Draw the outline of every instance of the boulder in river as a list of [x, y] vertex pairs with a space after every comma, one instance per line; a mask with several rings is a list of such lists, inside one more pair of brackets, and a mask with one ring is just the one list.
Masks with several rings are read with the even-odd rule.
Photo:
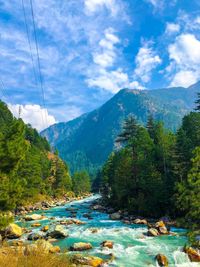
[[35, 241], [39, 239], [43, 239], [45, 236], [46, 235], [42, 232], [37, 232], [39, 233], [32, 233], [28, 235], [27, 239], [30, 241]]
[[147, 220], [143, 219], [138, 219], [140, 218], [136, 219], [132, 222], [135, 224], [142, 224], [147, 225]]
[[35, 223], [31, 224], [31, 227], [40, 227], [42, 225], [39, 223]]
[[58, 225], [54, 226], [50, 231], [49, 229], [48, 236], [49, 236], [53, 238], [64, 238], [69, 236], [67, 235], [69, 235], [67, 230], [61, 225]]
[[158, 230], [154, 228], [149, 228], [151, 229], [148, 229], [147, 235], [150, 236], [158, 236], [159, 234]]
[[168, 260], [166, 256], [162, 254], [158, 254], [156, 257], [156, 259], [158, 263], [159, 266], [163, 267], [167, 267], [168, 265]]
[[87, 250], [92, 249], [92, 245], [90, 243], [78, 242], [79, 243], [74, 243], [70, 248], [71, 251], [83, 251]]
[[200, 262], [200, 252], [197, 250], [191, 247], [185, 247], [184, 250], [184, 252], [188, 255], [189, 259], [193, 262]]
[[22, 228], [19, 226], [13, 223], [9, 224], [5, 231], [5, 234], [7, 238], [12, 239], [18, 238], [22, 236], [23, 232]]
[[103, 259], [102, 259], [98, 257], [90, 256], [86, 256], [79, 254], [75, 254], [77, 255], [73, 255], [72, 260], [73, 263], [79, 266], [79, 265], [84, 266], [100, 267], [104, 263]]
[[27, 215], [23, 218], [27, 221], [36, 220], [41, 220], [45, 218], [45, 216], [38, 214], [32, 214], [31, 215]]
[[41, 229], [43, 232], [47, 232], [49, 230], [49, 226], [48, 225], [44, 225], [46, 226], [42, 226], [44, 227]]
[[104, 241], [101, 243], [102, 247], [106, 247], [110, 249], [114, 248], [113, 247], [113, 242], [108, 240]]
[[110, 214], [110, 219], [115, 220], [120, 220], [121, 216], [122, 215], [118, 212], [117, 212]]

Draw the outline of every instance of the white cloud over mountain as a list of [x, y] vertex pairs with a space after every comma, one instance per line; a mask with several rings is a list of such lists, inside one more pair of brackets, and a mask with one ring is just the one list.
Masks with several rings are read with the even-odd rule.
[[19, 109], [20, 111], [20, 118], [22, 118], [25, 123], [27, 123], [31, 124], [33, 128], [35, 128], [39, 131], [40, 131], [57, 122], [54, 117], [55, 116], [50, 115], [46, 109], [40, 107], [42, 106], [38, 105], [26, 105], [12, 104], [8, 104], [8, 107], [15, 117], [19, 118]]

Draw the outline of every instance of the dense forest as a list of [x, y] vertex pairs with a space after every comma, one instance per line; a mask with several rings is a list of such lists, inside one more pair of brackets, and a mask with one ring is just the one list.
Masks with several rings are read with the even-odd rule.
[[[75, 182], [70, 175], [67, 165], [58, 157], [57, 152], [53, 153], [46, 139], [40, 136], [38, 132], [29, 125], [27, 125], [20, 119], [14, 118], [11, 113], [3, 102], [0, 102], [0, 207], [1, 211], [13, 210], [17, 206], [37, 201], [48, 196], [55, 197], [74, 194], [73, 192], [79, 193], [83, 193], [90, 190], [90, 177], [85, 173], [75, 173]], [[87, 186], [80, 188], [76, 180], [77, 176], [81, 184], [87, 184]]]
[[196, 102], [196, 110], [190, 113], [183, 118], [181, 128], [175, 133], [165, 129], [162, 122], [155, 121], [150, 114], [146, 126], [139, 125], [133, 116], [129, 116], [125, 121], [121, 132], [116, 139], [116, 144], [117, 150], [110, 155], [101, 172], [97, 175], [96, 185], [101, 184], [101, 189], [105, 199], [108, 204], [118, 209], [126, 209], [134, 214], [143, 216], [154, 217], [158, 217], [166, 215], [174, 217], [184, 218], [186, 223], [194, 228], [198, 228], [200, 224], [200, 131], [200, 94], [198, 94], [198, 99]]

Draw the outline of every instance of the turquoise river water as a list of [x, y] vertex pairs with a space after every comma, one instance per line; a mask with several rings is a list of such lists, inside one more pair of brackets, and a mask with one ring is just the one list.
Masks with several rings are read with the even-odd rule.
[[[176, 236], [148, 237], [142, 234], [147, 232], [147, 228], [145, 226], [137, 225], [126, 225], [119, 221], [114, 221], [109, 219], [109, 215], [105, 213], [94, 211], [91, 212], [92, 219], [84, 218], [83, 214], [91, 211], [89, 207], [92, 201], [100, 197], [96, 195], [85, 199], [69, 203], [63, 206], [56, 207], [45, 211], [38, 211], [38, 213], [43, 213], [48, 218], [40, 221], [39, 222], [43, 225], [52, 224], [65, 219], [70, 218], [70, 212], [65, 210], [68, 206], [77, 209], [77, 218], [87, 223], [84, 225], [75, 225], [63, 226], [68, 229], [69, 237], [61, 239], [54, 243], [54, 245], [59, 245], [63, 251], [68, 248], [72, 244], [76, 242], [89, 242], [93, 245], [93, 249], [86, 253], [93, 255], [104, 257], [112, 252], [115, 256], [115, 260], [111, 263], [104, 265], [107, 266], [132, 267], [158, 267], [154, 257], [159, 253], [165, 254], [168, 258], [170, 264], [169, 267], [195, 267], [200, 266], [200, 263], [191, 263], [186, 255], [181, 250], [187, 241], [183, 229], [172, 228], [171, 230], [179, 234]], [[114, 246], [113, 249], [103, 248], [99, 244], [106, 240], [110, 240], [114, 242]], [[32, 222], [27, 222], [23, 223], [23, 227], [31, 228]], [[91, 233], [93, 228], [98, 229], [97, 233]], [[50, 217], [55, 217], [55, 220], [50, 220]], [[33, 229], [36, 233], [40, 229]], [[24, 234], [23, 239], [28, 238]], [[16, 222], [21, 225], [21, 222]]]

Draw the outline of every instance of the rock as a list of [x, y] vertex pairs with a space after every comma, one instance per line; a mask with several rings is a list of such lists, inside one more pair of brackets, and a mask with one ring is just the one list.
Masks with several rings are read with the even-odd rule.
[[49, 251], [51, 253], [60, 253], [61, 250], [59, 246], [53, 246], [55, 247], [51, 247]]
[[28, 235], [27, 239], [30, 241], [35, 241], [39, 239], [43, 239], [45, 237], [44, 233], [40, 232], [42, 233], [32, 233]]
[[27, 215], [23, 218], [27, 221], [36, 220], [41, 220], [45, 218], [45, 216], [38, 214], [32, 214], [31, 215]]
[[63, 238], [68, 237], [68, 231], [65, 229], [64, 228], [62, 225], [57, 225], [55, 226], [54, 226], [52, 230], [49, 231], [48, 236], [52, 237], [53, 238]]
[[84, 265], [86, 266], [99, 267], [104, 263], [103, 259], [99, 258], [100, 257], [89, 256], [85, 256], [78, 254], [74, 255], [73, 254], [72, 261], [73, 263], [79, 266], [79, 265], [84, 266]]
[[90, 230], [92, 234], [99, 232], [98, 231], [98, 229], [96, 228], [91, 228]]
[[49, 226], [48, 225], [44, 226], [41, 230], [44, 232], [47, 232], [49, 230]]
[[147, 220], [143, 219], [135, 219], [133, 222], [133, 223], [138, 224], [142, 224], [147, 225], [147, 223], [148, 225]]
[[6, 228], [5, 233], [6, 237], [10, 239], [13, 239], [18, 238], [22, 236], [23, 232], [22, 228], [17, 225], [13, 223], [12, 223]]
[[162, 227], [166, 227], [164, 222], [162, 221], [158, 221], [157, 223], [156, 221], [155, 227], [158, 228]]
[[200, 252], [197, 250], [191, 247], [185, 247], [184, 250], [184, 252], [188, 255], [189, 259], [193, 262], [200, 262]]
[[121, 214], [118, 212], [110, 214], [110, 219], [115, 220], [119, 220], [121, 218]]
[[166, 256], [162, 254], [158, 254], [156, 257], [157, 263], [158, 261], [159, 266], [168, 266], [168, 260]]
[[35, 223], [31, 224], [31, 227], [40, 227], [42, 225], [39, 223]]
[[78, 242], [79, 243], [74, 243], [70, 248], [71, 251], [82, 251], [92, 249], [92, 245], [90, 243]]
[[113, 247], [113, 242], [111, 241], [106, 241], [108, 240], [104, 241], [101, 243], [102, 247], [106, 247], [110, 249], [114, 248]]
[[159, 233], [164, 235], [169, 234], [169, 233], [166, 227], [164, 225], [163, 227], [159, 227], [158, 229]]
[[158, 230], [154, 228], [149, 228], [151, 229], [148, 229], [147, 235], [150, 236], [158, 236], [159, 234]]
[[77, 219], [73, 219], [71, 220], [74, 224], [79, 225], [81, 225], [86, 224], [86, 223]]

